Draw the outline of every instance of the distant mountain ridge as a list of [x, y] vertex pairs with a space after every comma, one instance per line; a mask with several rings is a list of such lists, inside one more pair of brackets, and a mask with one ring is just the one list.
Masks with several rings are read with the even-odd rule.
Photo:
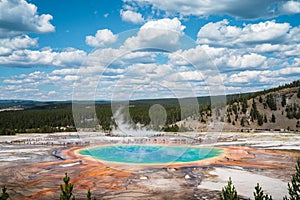
[[[32, 109], [43, 108], [43, 109], [52, 108], [56, 106], [54, 105], [61, 105], [63, 104], [67, 106], [69, 104], [73, 104], [72, 100], [54, 101], [45, 101], [23, 100], [16, 100], [13, 99], [9, 100], [0, 100], [0, 109], [11, 107], [21, 107], [25, 109]], [[179, 105], [179, 99], [175, 98], [164, 98], [160, 99], [147, 99], [129, 100], [130, 104], [147, 104], [154, 105], [152, 104], [171, 105], [175, 106]], [[212, 97], [208, 96], [201, 96], [203, 97], [190, 97], [180, 98], [186, 101], [187, 102], [191, 101], [197, 98], [198, 102], [200, 105], [205, 104], [209, 104]], [[226, 100], [227, 101], [231, 101], [232, 99], [236, 99], [237, 97], [246, 96], [254, 94], [255, 93], [243, 93], [239, 94], [230, 94], [225, 96]], [[76, 101], [76, 103], [85, 103], [90, 104], [88, 103], [103, 104], [109, 104], [112, 102], [108, 100], [96, 100], [94, 101]], [[121, 101], [114, 101], [115, 103], [118, 102], [123, 102]]]

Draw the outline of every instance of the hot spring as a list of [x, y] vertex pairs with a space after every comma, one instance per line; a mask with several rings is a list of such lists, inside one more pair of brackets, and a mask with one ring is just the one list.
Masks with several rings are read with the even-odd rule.
[[194, 147], [196, 146], [177, 146], [155, 145], [112, 145], [108, 146], [100, 146], [88, 149], [79, 150], [79, 154], [92, 157], [95, 159], [102, 161], [127, 164], [174, 164], [195, 162], [219, 156], [223, 154], [224, 149], [220, 148]]

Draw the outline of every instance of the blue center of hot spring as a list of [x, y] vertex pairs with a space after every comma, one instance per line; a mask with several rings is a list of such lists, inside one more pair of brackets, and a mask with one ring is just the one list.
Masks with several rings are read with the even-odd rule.
[[214, 148], [192, 147], [166, 146], [162, 145], [114, 145], [110, 146], [102, 146], [94, 148], [86, 149], [80, 151], [79, 153], [82, 155], [92, 156], [93, 158], [104, 161], [113, 162], [135, 164], [157, 164], [180, 163], [184, 163], [193, 162], [215, 157], [220, 155], [224, 152], [222, 148]]

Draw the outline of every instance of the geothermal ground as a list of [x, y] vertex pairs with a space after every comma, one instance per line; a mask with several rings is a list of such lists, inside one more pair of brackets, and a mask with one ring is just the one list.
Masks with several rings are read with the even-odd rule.
[[[258, 181], [266, 192], [272, 195], [274, 199], [281, 199], [287, 192], [287, 183], [295, 171], [294, 167], [298, 156], [300, 156], [300, 135], [295, 133], [182, 133], [178, 135], [172, 134], [149, 137], [107, 137], [100, 133], [57, 133], [55, 134], [31, 134], [12, 136], [0, 136], [0, 185], [5, 184], [12, 199], [59, 199], [59, 186], [66, 171], [71, 178], [71, 181], [74, 185], [74, 193], [77, 199], [85, 199], [86, 193], [89, 187], [93, 195], [100, 199], [209, 199], [219, 199], [219, 192], [231, 176], [239, 194], [245, 198], [253, 198], [253, 191]], [[193, 145], [208, 147], [215, 146], [225, 148], [225, 154], [214, 159], [205, 160], [190, 164], [173, 164], [166, 166], [143, 166], [105, 163], [78, 154], [77, 150], [86, 147], [107, 144], [140, 144]]]

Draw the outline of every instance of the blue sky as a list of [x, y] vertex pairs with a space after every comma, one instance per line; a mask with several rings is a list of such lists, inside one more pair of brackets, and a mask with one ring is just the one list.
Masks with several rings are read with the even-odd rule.
[[196, 95], [223, 94], [247, 92], [262, 90], [300, 79], [300, 1], [285, 1], [273, 0], [257, 1], [249, 0], [215, 1], [189, 0], [185, 1], [153, 0], [125, 0], [121, 1], [97, 0], [1, 0], [0, 5], [0, 99], [66, 100], [76, 97], [84, 98], [111, 99], [183, 97]]

